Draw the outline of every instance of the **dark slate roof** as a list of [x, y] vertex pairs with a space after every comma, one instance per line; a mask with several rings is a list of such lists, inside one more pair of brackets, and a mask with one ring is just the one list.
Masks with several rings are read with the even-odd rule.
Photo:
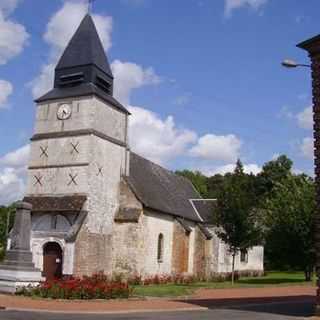
[[126, 113], [130, 114], [128, 110], [121, 104], [112, 96], [107, 94], [102, 90], [98, 87], [92, 83], [85, 83], [78, 86], [63, 88], [55, 88], [50, 91], [35, 101], [37, 103], [39, 103], [51, 100], [70, 98], [85, 96], [95, 95], [113, 106]]
[[212, 224], [213, 223], [214, 213], [216, 206], [216, 201], [214, 200], [205, 199], [202, 199], [198, 200], [192, 200], [192, 202], [197, 211], [204, 221], [204, 222], [208, 224]]
[[63, 69], [73, 67], [76, 65], [78, 66], [82, 66], [90, 64], [94, 64], [105, 73], [112, 77], [112, 72], [106, 55], [102, 44], [100, 39], [96, 28], [91, 16], [87, 14], [81, 23], [76, 32], [72, 38], [63, 54], [58, 63], [56, 69]]
[[129, 185], [132, 189], [138, 199], [142, 202], [145, 207], [182, 218], [198, 222], [202, 222], [189, 200], [190, 199], [197, 199], [201, 197], [196, 191], [190, 181], [183, 177], [179, 176], [144, 158], [134, 153], [131, 153], [130, 158], [130, 175], [126, 178]]
[[176, 219], [183, 228], [186, 231], [184, 232], [190, 233], [192, 230], [188, 223], [186, 223], [186, 220], [181, 218], [176, 218]]
[[32, 205], [32, 211], [35, 212], [39, 211], [42, 212], [49, 212], [56, 211], [54, 212], [75, 211], [81, 211], [85, 202], [87, 199], [87, 195], [75, 195], [71, 196], [51, 196], [53, 197], [48, 196], [38, 197], [30, 196], [24, 197], [23, 201], [28, 203]]
[[200, 230], [206, 238], [208, 240], [212, 239], [213, 237], [212, 233], [209, 231], [208, 227], [204, 226], [206, 225], [198, 224], [198, 226]]

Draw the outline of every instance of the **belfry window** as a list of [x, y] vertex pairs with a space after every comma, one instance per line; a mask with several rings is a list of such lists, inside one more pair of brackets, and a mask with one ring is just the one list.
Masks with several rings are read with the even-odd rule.
[[164, 245], [164, 237], [162, 233], [160, 233], [158, 237], [158, 241], [157, 254], [157, 259], [159, 263], [163, 262]]

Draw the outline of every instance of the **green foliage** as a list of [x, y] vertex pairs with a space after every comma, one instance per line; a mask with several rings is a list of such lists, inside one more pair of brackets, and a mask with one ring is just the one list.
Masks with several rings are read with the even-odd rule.
[[265, 196], [269, 192], [271, 192], [274, 186], [278, 183], [280, 183], [289, 176], [293, 174], [291, 172], [293, 163], [287, 156], [281, 155], [276, 159], [268, 162], [263, 165], [262, 171], [257, 177], [257, 191], [261, 196]]
[[182, 170], [184, 171], [176, 171], [176, 175], [177, 174], [186, 178], [189, 179], [195, 188], [203, 198], [207, 198], [208, 194], [207, 179], [207, 177], [200, 172], [199, 171], [195, 171], [195, 172], [187, 170]]
[[1, 208], [0, 206], [0, 261], [3, 259], [5, 251], [6, 245], [7, 236], [7, 232], [12, 228], [14, 220], [14, 216], [13, 212], [14, 210], [13, 206], [6, 207], [2, 206]]
[[258, 202], [255, 192], [254, 176], [245, 174], [244, 172], [242, 163], [238, 161], [234, 172], [224, 184], [223, 184], [218, 197], [217, 208], [214, 218], [215, 223], [219, 228], [217, 234], [225, 243], [229, 245], [230, 253], [232, 253], [233, 257], [242, 249], [247, 249], [258, 244], [261, 240], [261, 228], [257, 218], [258, 216], [256, 207]]
[[307, 278], [310, 275], [314, 262], [314, 254], [312, 242], [313, 227], [313, 218], [316, 207], [315, 194], [315, 188], [313, 180], [305, 175], [294, 175], [290, 174], [274, 185], [265, 202], [266, 213], [264, 217], [267, 230], [266, 235], [266, 255], [271, 268], [305, 270]]
[[267, 269], [292, 270], [305, 270], [306, 278], [310, 278], [310, 271], [313, 265], [314, 255], [312, 248], [312, 221], [315, 208], [315, 190], [314, 181], [305, 175], [296, 175], [292, 173], [293, 162], [286, 155], [282, 155], [277, 158], [264, 164], [262, 172], [256, 176], [245, 174], [242, 163], [238, 160], [235, 172], [222, 175], [218, 174], [211, 177], [206, 177], [199, 172], [184, 171], [178, 172], [189, 179], [204, 198], [217, 198], [218, 209], [212, 213], [214, 222], [221, 227], [219, 235], [231, 248], [234, 253], [240, 249], [249, 247], [263, 238], [265, 249], [265, 260]]

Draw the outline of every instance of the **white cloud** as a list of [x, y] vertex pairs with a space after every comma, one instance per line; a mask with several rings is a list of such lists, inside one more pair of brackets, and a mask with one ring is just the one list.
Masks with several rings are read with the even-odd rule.
[[[52, 46], [53, 54], [61, 55], [63, 51], [78, 27], [81, 21], [87, 12], [87, 4], [83, 2], [73, 2], [67, 1], [60, 10], [53, 15], [48, 23], [44, 38], [47, 43]], [[111, 46], [112, 18], [108, 16], [93, 15], [94, 20], [100, 37], [107, 52]]]
[[[51, 89], [53, 85], [54, 72], [54, 68], [65, 48], [78, 27], [81, 21], [87, 12], [87, 4], [84, 2], [78, 2], [66, 1], [60, 10], [53, 15], [48, 23], [44, 37], [45, 41], [50, 45], [50, 52], [49, 63], [41, 67], [41, 71], [39, 76], [31, 82], [33, 97], [37, 98]], [[107, 52], [112, 45], [111, 39], [112, 25], [112, 18], [113, 17], [93, 14], [92, 16], [94, 20], [100, 37]]]
[[302, 128], [307, 129], [312, 129], [313, 127], [313, 115], [312, 106], [305, 108], [302, 112], [297, 114], [296, 117], [298, 121], [298, 125]]
[[[208, 176], [212, 176], [216, 174], [221, 174], [223, 175], [227, 173], [231, 173], [234, 172], [236, 165], [234, 164], [225, 164], [227, 165], [219, 166], [212, 168], [206, 167], [199, 170], [204, 174]], [[248, 174], [252, 174], [256, 175], [262, 171], [262, 168], [256, 164], [245, 164], [243, 165], [244, 169], [244, 172]]]
[[147, 85], [152, 85], [160, 83], [160, 78], [151, 67], [144, 69], [140, 66], [134, 63], [126, 62], [122, 62], [119, 60], [114, 60], [111, 66], [115, 81], [114, 86], [114, 96], [121, 102], [126, 105], [129, 105], [130, 103], [131, 94], [133, 89], [137, 89]]
[[251, 8], [255, 10], [258, 10], [269, 1], [267, 0], [225, 0], [225, 16], [229, 17], [231, 16], [233, 11], [240, 8], [247, 7]]
[[313, 138], [309, 137], [306, 138], [305, 137], [300, 145], [300, 151], [302, 152], [303, 156], [309, 159], [313, 159], [314, 157], [314, 142]]
[[21, 0], [1, 0], [0, 5], [0, 11], [2, 11], [5, 16], [9, 15], [11, 13], [15, 10], [18, 5], [20, 1]]
[[21, 167], [26, 166], [27, 162], [29, 158], [30, 150], [30, 145], [26, 145], [18, 149], [8, 153], [2, 157], [0, 157], [0, 165], [4, 166], [15, 167]]
[[197, 145], [191, 148], [189, 152], [191, 156], [203, 159], [230, 162], [236, 161], [240, 154], [240, 150], [242, 143], [239, 138], [232, 134], [221, 136], [216, 135], [212, 134], [207, 134], [199, 138]]
[[6, 205], [11, 203], [22, 198], [25, 188], [27, 165], [28, 160], [30, 151], [30, 146], [26, 145], [14, 151], [8, 153], [0, 158], [0, 205]]
[[159, 164], [163, 164], [169, 160], [185, 153], [188, 146], [196, 141], [196, 134], [191, 130], [177, 128], [172, 115], [163, 120], [156, 114], [148, 110], [138, 107], [131, 106], [129, 109], [131, 113], [129, 131], [132, 150]]
[[25, 170], [19, 170], [12, 168], [5, 168], [0, 170], [0, 205], [8, 205], [15, 201], [20, 200], [23, 196], [25, 188]]
[[[21, 53], [25, 46], [29, 37], [29, 36], [24, 26], [9, 19], [4, 15], [10, 11], [4, 11], [4, 6], [0, 6], [0, 31], [1, 29], [0, 36], [0, 65], [6, 64], [8, 61]], [[9, 10], [9, 8], [6, 9]]]
[[13, 91], [13, 87], [11, 83], [7, 81], [3, 80], [0, 80], [0, 109], [3, 108], [5, 108], [7, 106], [7, 102], [9, 97], [12, 93]]

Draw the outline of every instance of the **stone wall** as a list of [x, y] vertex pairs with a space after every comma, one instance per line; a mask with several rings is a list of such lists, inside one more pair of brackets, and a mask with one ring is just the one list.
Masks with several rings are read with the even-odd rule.
[[46, 243], [51, 242], [55, 242], [59, 244], [62, 250], [63, 254], [63, 274], [68, 275], [72, 275], [74, 268], [74, 243], [66, 243], [62, 237], [56, 236], [45, 236], [45, 234], [36, 232], [32, 232], [31, 239], [31, 248], [33, 255], [33, 261], [37, 269], [43, 271], [43, 250]]
[[196, 227], [194, 231], [195, 232], [194, 253], [194, 263], [193, 272], [196, 276], [205, 278], [206, 277], [207, 277], [209, 273], [210, 259], [212, 252], [210, 251], [211, 245], [211, 241], [213, 240], [207, 240], [203, 233], [202, 233], [198, 227]]
[[145, 255], [145, 231], [144, 227], [146, 218], [143, 214], [143, 208], [141, 203], [137, 199], [125, 181], [123, 179], [120, 184], [120, 206], [115, 217], [115, 221], [113, 231], [113, 274], [140, 275], [145, 273], [144, 269]]
[[[146, 245], [144, 259], [145, 273], [146, 275], [165, 274], [170, 274], [172, 271], [172, 258], [173, 238], [174, 218], [171, 216], [149, 210], [144, 210], [145, 218], [143, 222], [145, 231], [144, 235], [145, 247]], [[164, 237], [164, 245], [163, 258], [162, 262], [158, 262], [157, 256], [158, 238], [160, 233], [162, 233]]]
[[90, 233], [86, 227], [82, 227], [79, 233], [75, 243], [74, 273], [75, 276], [90, 275], [101, 271], [106, 274], [110, 274], [112, 269], [112, 242], [111, 235], [107, 235], [99, 233]]
[[[57, 101], [52, 101], [48, 103], [42, 103], [37, 106], [35, 132], [35, 134], [54, 132], [70, 131], [88, 129], [95, 129], [111, 137], [125, 142], [127, 138], [126, 131], [122, 129], [126, 127], [126, 115], [122, 112], [119, 111], [112, 106], [107, 104], [96, 97], [86, 97], [84, 98], [70, 98]], [[57, 111], [61, 103], [69, 103], [72, 107], [72, 114], [71, 118], [65, 121], [57, 121]]]
[[173, 237], [172, 260], [172, 272], [180, 274], [188, 272], [189, 266], [189, 250], [190, 234], [186, 232], [186, 231], [179, 222], [175, 220], [173, 230]]
[[[127, 115], [111, 106], [94, 97], [86, 97], [40, 104], [37, 108], [34, 142], [33, 140], [31, 148], [31, 159], [29, 165], [27, 195], [40, 196], [52, 196], [84, 194], [88, 197], [83, 209], [89, 213], [79, 233], [74, 246], [74, 274], [81, 275], [101, 271], [112, 273], [112, 239], [114, 218], [119, 206], [119, 188], [121, 175], [127, 171], [128, 155], [126, 150], [127, 136]], [[58, 121], [56, 114], [61, 103], [70, 103], [72, 107], [72, 117], [65, 121]], [[95, 130], [98, 134], [87, 131], [83, 134], [83, 130]], [[41, 177], [41, 183], [37, 183], [36, 177]], [[73, 268], [68, 267], [68, 272]], [[70, 135], [70, 131], [76, 133]], [[39, 250], [35, 249], [39, 254]]]

